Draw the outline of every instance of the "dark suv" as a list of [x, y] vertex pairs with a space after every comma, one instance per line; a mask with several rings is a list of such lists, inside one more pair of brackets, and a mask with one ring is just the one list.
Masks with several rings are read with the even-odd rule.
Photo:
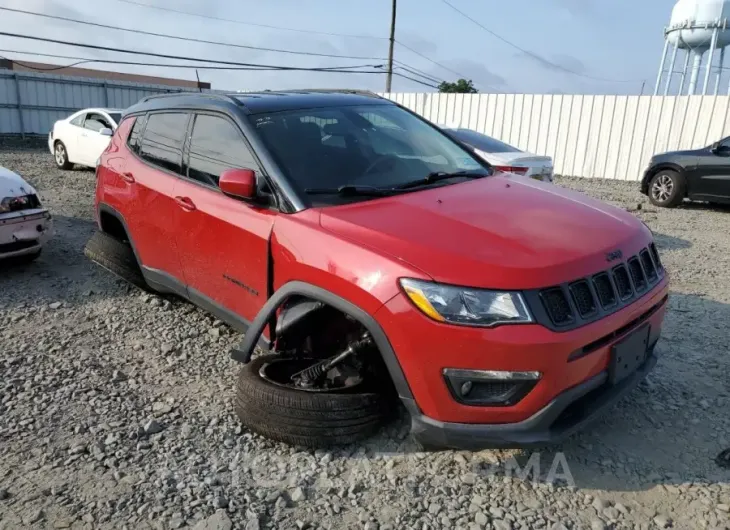
[[[232, 356], [242, 362], [235, 411], [251, 430], [291, 443], [312, 446], [351, 442], [372, 433], [393, 410], [398, 397], [411, 415], [413, 433], [423, 445], [461, 447], [520, 444], [557, 440], [575, 431], [636, 385], [652, 369], [667, 301], [668, 280], [648, 228], [629, 213], [576, 193], [524, 177], [500, 173], [440, 129], [393, 102], [368, 94], [307, 91], [220, 95], [188, 94], [148, 98], [127, 110], [99, 164], [96, 202], [99, 230], [85, 249], [89, 257], [143, 288], [182, 296], [247, 334]], [[257, 344], [270, 353], [251, 357]]]

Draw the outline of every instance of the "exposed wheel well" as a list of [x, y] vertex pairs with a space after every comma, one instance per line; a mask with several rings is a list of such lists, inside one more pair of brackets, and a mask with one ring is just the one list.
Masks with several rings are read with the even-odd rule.
[[[358, 318], [322, 301], [302, 295], [292, 295], [283, 301], [277, 311], [276, 324], [273, 336], [273, 351], [314, 357], [329, 358], [362, 339], [363, 335], [369, 333], [367, 327]], [[376, 388], [380, 388], [387, 395], [397, 395], [394, 383], [389, 373], [382, 353], [374, 342], [371, 347], [361, 353], [359, 360], [370, 376], [377, 378]]]
[[119, 240], [127, 243], [129, 239], [123, 224], [118, 218], [109, 212], [101, 211], [100, 214], [100, 220], [101, 230], [106, 233]]

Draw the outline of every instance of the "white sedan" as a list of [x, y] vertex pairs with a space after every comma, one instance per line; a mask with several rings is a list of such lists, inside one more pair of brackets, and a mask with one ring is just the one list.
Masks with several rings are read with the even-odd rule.
[[553, 162], [550, 156], [541, 156], [526, 152], [481, 133], [468, 129], [447, 127], [441, 126], [443, 130], [464, 144], [470, 147], [482, 158], [499, 170], [525, 176], [546, 182], [553, 182]]
[[7, 258], [13, 258], [31, 261], [40, 255], [42, 247], [53, 233], [53, 226], [50, 213], [41, 204], [35, 189], [19, 175], [5, 168], [0, 165], [0, 262]]
[[71, 169], [74, 164], [95, 168], [98, 159], [107, 146], [121, 119], [122, 111], [117, 109], [90, 108], [79, 111], [65, 119], [55, 122], [48, 138], [48, 145], [57, 165], [61, 169]]

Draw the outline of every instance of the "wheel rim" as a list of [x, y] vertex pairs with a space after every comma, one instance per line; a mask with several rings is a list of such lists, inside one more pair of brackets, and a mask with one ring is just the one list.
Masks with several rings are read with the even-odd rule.
[[663, 202], [667, 201], [671, 196], [674, 189], [674, 183], [670, 176], [666, 174], [662, 174], [657, 177], [652, 185], [651, 194], [656, 201]]
[[318, 362], [321, 359], [295, 358], [283, 358], [268, 362], [262, 365], [259, 370], [259, 376], [263, 379], [275, 385], [291, 389], [314, 393], [339, 391], [340, 392], [352, 389], [362, 383], [362, 379], [350, 380], [344, 382], [340, 385], [325, 387], [316, 387], [306, 388], [297, 386], [291, 381], [290, 376]]
[[57, 144], [55, 150], [55, 158], [58, 165], [63, 165], [65, 162], [65, 150], [62, 144]]

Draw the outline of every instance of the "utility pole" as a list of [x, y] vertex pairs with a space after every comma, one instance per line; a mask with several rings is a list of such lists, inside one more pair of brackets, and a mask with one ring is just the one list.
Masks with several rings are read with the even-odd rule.
[[397, 0], [392, 0], [392, 13], [391, 20], [389, 44], [388, 67], [386, 83], [386, 92], [391, 92], [392, 81], [393, 65], [394, 42], [396, 18], [396, 8]]

